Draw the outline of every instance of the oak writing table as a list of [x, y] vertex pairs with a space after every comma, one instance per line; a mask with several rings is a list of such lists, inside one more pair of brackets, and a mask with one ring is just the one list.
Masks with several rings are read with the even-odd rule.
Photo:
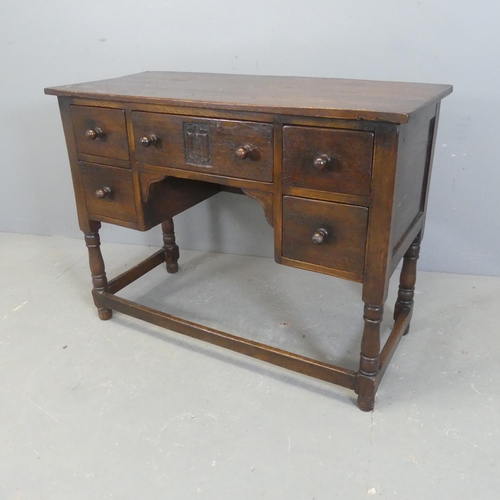
[[[366, 411], [373, 409], [376, 389], [400, 340], [408, 330], [412, 313], [417, 260], [424, 226], [428, 189], [441, 99], [453, 91], [450, 85], [440, 85], [329, 79], [162, 72], [147, 72], [114, 79], [45, 89], [45, 93], [58, 96], [70, 162], [80, 226], [88, 248], [93, 285], [93, 298], [101, 320], [111, 319], [113, 310], [289, 369], [350, 388], [357, 392], [359, 408]], [[279, 263], [362, 283], [362, 299], [365, 304], [359, 370], [352, 371], [196, 324], [119, 297], [117, 292], [165, 261], [168, 273], [178, 272], [179, 249], [175, 242], [173, 216], [222, 191], [243, 193], [259, 201], [274, 232], [275, 261]], [[153, 255], [109, 282], [106, 277], [98, 233], [101, 221], [143, 231], [161, 223], [164, 247]], [[393, 329], [382, 350], [380, 343], [380, 329], [390, 276], [403, 258]]]

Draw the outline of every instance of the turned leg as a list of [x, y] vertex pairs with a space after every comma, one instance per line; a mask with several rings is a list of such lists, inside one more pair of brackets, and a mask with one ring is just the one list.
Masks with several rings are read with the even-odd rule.
[[[416, 275], [417, 261], [419, 257], [420, 245], [420, 235], [418, 235], [407, 251], [404, 256], [403, 264], [400, 276], [400, 283], [398, 293], [398, 297], [395, 305], [394, 314], [394, 320], [396, 320], [401, 311], [405, 308], [411, 309], [413, 306], [414, 292], [416, 280]], [[409, 324], [404, 334], [405, 336], [409, 330]]]
[[[101, 223], [96, 221], [89, 221], [90, 232], [84, 232], [86, 245], [88, 249], [89, 257], [89, 261], [93, 285], [93, 289], [98, 292], [104, 292], [107, 287], [107, 280], [105, 272], [105, 267], [102, 255], [100, 249], [100, 243], [99, 230], [101, 226]], [[99, 318], [102, 320], [109, 320], [112, 316], [112, 310], [107, 308], [102, 307], [97, 304]]]
[[165, 256], [166, 266], [168, 273], [177, 273], [178, 269], [179, 249], [175, 242], [174, 224], [172, 218], [168, 218], [162, 223], [162, 227]]
[[376, 379], [379, 369], [380, 341], [380, 327], [383, 316], [383, 305], [377, 305], [365, 304], [364, 311], [364, 328], [361, 346], [360, 366], [356, 381], [356, 391], [358, 395], [357, 403], [359, 408], [364, 411], [371, 411], [374, 407], [376, 387]]

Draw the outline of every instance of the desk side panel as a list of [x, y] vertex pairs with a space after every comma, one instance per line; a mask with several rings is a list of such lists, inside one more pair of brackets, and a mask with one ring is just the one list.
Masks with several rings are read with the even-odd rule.
[[408, 123], [401, 126], [394, 197], [391, 237], [392, 260], [391, 269], [394, 270], [407, 248], [423, 227], [432, 161], [432, 155], [437, 127], [438, 106], [432, 105], [422, 110]]
[[59, 96], [58, 100], [66, 143], [70, 165], [75, 196], [79, 226], [82, 231], [86, 232], [90, 232], [90, 228], [86, 208], [84, 187], [80, 173], [78, 162], [78, 156], [76, 143], [71, 116], [71, 103], [68, 97]]

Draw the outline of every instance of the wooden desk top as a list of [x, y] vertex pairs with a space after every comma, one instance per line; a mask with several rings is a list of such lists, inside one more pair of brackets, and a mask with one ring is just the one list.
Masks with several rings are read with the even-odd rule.
[[63, 96], [82, 97], [100, 100], [118, 99], [125, 102], [143, 102], [155, 104], [198, 107], [285, 114], [299, 114], [306, 116], [347, 119], [358, 119], [399, 123], [406, 123], [416, 111], [443, 98], [452, 92], [452, 85], [389, 82], [339, 79], [272, 76], [229, 75], [223, 74], [165, 72], [145, 72], [137, 74], [93, 82], [55, 87], [45, 89], [46, 94]]

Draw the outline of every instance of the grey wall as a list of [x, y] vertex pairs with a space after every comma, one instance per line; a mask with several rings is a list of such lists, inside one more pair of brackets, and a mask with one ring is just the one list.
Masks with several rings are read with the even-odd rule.
[[[0, 21], [0, 231], [61, 235], [79, 237], [68, 165], [56, 99], [43, 95], [43, 87], [119, 76], [146, 70], [172, 70], [354, 78], [455, 84], [455, 92], [443, 102], [430, 198], [427, 226], [420, 269], [449, 272], [500, 275], [500, 178], [497, 118], [500, 114], [500, 32], [497, 25], [500, 14], [499, 4], [489, 1], [437, 0], [261, 1], [163, 1], [89, 0], [85, 2], [20, 0], [2, 5]], [[251, 199], [225, 193], [177, 217], [178, 240], [182, 247], [271, 256], [272, 252], [272, 230], [267, 225], [260, 206]], [[103, 240], [159, 245], [160, 237], [157, 229], [145, 234], [109, 227], [103, 229]]]

